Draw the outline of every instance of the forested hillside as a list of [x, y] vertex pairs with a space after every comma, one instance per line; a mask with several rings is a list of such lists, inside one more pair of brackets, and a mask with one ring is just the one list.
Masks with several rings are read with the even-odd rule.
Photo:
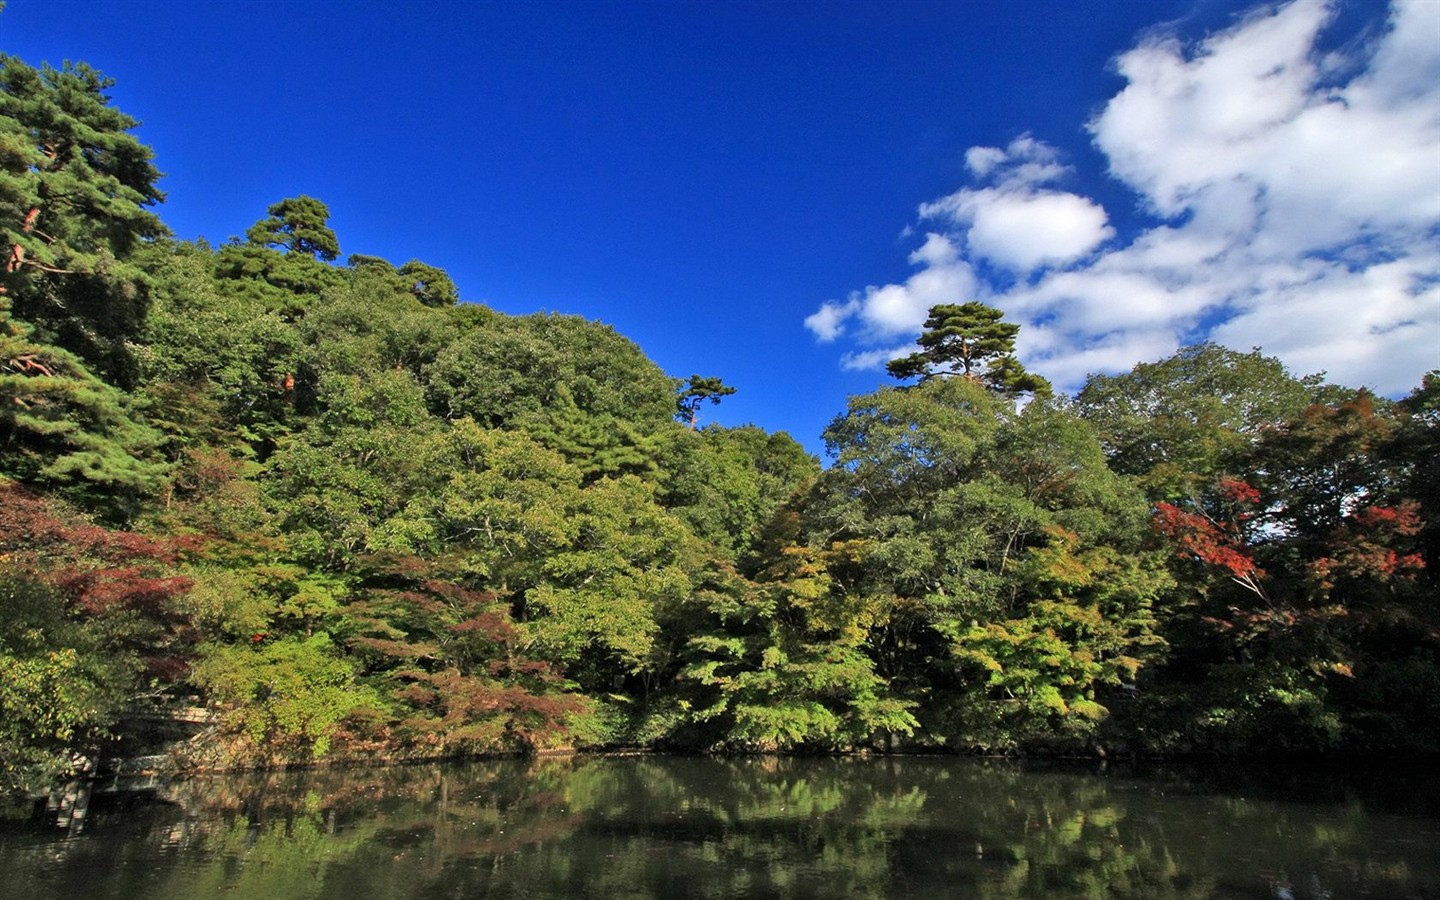
[[83, 64], [54, 69], [0, 56], [0, 492], [0, 782], [36, 783], [124, 737], [127, 722], [147, 711], [206, 705], [220, 727], [188, 752], [207, 765], [472, 754], [563, 746], [745, 751], [895, 749], [1078, 752], [1436, 752], [1440, 746], [1440, 612], [1433, 574], [1440, 551], [1440, 372], [1398, 402], [1288, 372], [1274, 358], [1202, 344], [1120, 375], [1095, 375], [1076, 397], [1058, 396], [1012, 357], [1016, 329], [980, 303], [935, 307], [916, 354], [890, 364], [897, 381], [851, 400], [826, 431], [827, 469], [787, 435], [703, 424], [706, 405], [729, 394], [722, 374], [674, 379], [613, 328], [565, 315], [510, 316], [462, 300], [442, 267], [343, 253], [322, 200], [260, 198], [246, 237], [215, 247], [170, 234], [160, 217], [159, 174], [131, 119], [108, 103], [106, 78]]

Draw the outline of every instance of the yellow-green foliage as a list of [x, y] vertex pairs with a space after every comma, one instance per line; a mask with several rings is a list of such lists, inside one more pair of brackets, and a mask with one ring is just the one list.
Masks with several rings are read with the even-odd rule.
[[319, 758], [327, 753], [337, 729], [345, 718], [383, 707], [383, 700], [371, 689], [355, 683], [352, 664], [341, 656], [328, 636], [323, 634], [304, 639], [259, 640], [254, 646], [236, 645], [211, 647], [193, 675], [197, 683], [209, 691], [224, 710], [227, 722], [261, 748]]

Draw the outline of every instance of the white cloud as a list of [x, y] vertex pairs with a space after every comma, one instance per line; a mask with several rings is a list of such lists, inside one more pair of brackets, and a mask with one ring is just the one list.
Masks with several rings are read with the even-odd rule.
[[945, 238], [934, 236], [911, 255], [911, 262], [923, 267], [903, 283], [867, 287], [862, 291], [853, 293], [845, 302], [829, 301], [804, 320], [805, 324], [821, 342], [829, 342], [846, 333], [848, 324], [857, 319], [860, 325], [858, 338], [864, 343], [880, 343], [901, 335], [919, 334], [931, 306], [952, 302], [958, 297], [973, 296], [980, 287], [969, 263], [962, 259]]
[[1319, 28], [1330, 15], [1324, 3], [1303, 2], [1284, 7], [1278, 14], [1254, 16], [1239, 28], [1211, 37], [1189, 56], [1177, 39], [1151, 40], [1117, 58], [1117, 69], [1130, 82], [1091, 125], [1097, 146], [1108, 156], [1112, 173], [1142, 193], [1158, 212], [1171, 217], [1183, 213], [1199, 189], [1215, 178], [1226, 178], [1246, 169], [1276, 128], [1293, 119], [1305, 106], [1316, 72], [1308, 57]]
[[966, 188], [919, 207], [920, 218], [939, 221], [953, 228], [972, 256], [1018, 273], [1027, 273], [1043, 266], [1063, 265], [1081, 258], [1114, 234], [1103, 208], [1087, 198], [1045, 187], [1068, 174], [1055, 149], [1027, 135], [1012, 142], [1007, 148], [973, 147], [966, 154], [967, 166], [977, 178], [994, 182], [993, 186], [978, 189]]
[[1440, 251], [1433, 250], [1355, 270], [1341, 262], [1315, 263], [1294, 273], [1295, 277], [1277, 277], [1246, 299], [1235, 316], [1214, 330], [1214, 338], [1232, 346], [1258, 345], [1284, 359], [1297, 373], [1327, 371], [1331, 378], [1347, 384], [1364, 384], [1391, 395], [1416, 387], [1422, 373], [1440, 365]]
[[852, 371], [860, 371], [882, 367], [891, 360], [907, 355], [915, 351], [912, 343], [901, 346], [875, 350], [848, 352], [842, 356], [840, 365], [843, 370]]
[[831, 342], [844, 333], [844, 322], [859, 309], [859, 301], [853, 298], [845, 303], [827, 302], [818, 310], [805, 319], [804, 325], [815, 333], [820, 342]]
[[[1189, 46], [1172, 37], [1148, 37], [1115, 61], [1128, 85], [1100, 109], [1088, 128], [1112, 175], [1134, 191], [1157, 220], [1119, 239], [1098, 202], [1058, 185], [1076, 180], [1053, 147], [1027, 135], [1004, 147], [971, 147], [965, 162], [976, 183], [920, 207], [920, 219], [937, 226], [910, 258], [920, 269], [902, 284], [867, 288], [842, 304], [827, 304], [811, 320], [832, 309], [866, 324], [854, 337], [874, 347], [920, 331], [929, 304], [981, 298], [1023, 324], [1019, 349], [1026, 363], [1064, 388], [1075, 389], [1089, 371], [1122, 370], [1207, 336], [1244, 350], [1257, 345], [1302, 373], [1326, 369], [1333, 380], [1396, 394], [1418, 383], [1421, 374], [1440, 363], [1440, 159], [1440, 3], [1410, 0], [1391, 9], [1389, 28], [1367, 47], [1351, 41], [1345, 55], [1316, 50], [1332, 13], [1325, 2], [1300, 2], [1259, 10], [1229, 29]], [[893, 350], [847, 352], [844, 365], [880, 364]], [[1001, 281], [977, 279], [972, 263], [982, 261], [1013, 274]], [[806, 322], [824, 340], [826, 321]]]
[[1006, 154], [1001, 148], [976, 146], [969, 149], [966, 154], [966, 161], [967, 167], [975, 176], [983, 178], [989, 174], [994, 168], [1005, 160]]
[[937, 233], [927, 233], [925, 244], [910, 254], [909, 261], [913, 264], [921, 264], [933, 267], [951, 265], [959, 258], [959, 250], [950, 239]]
[[1085, 198], [1069, 193], [1033, 193], [1022, 195], [995, 195], [982, 190], [974, 195], [967, 241], [972, 253], [1015, 271], [1027, 272], [1044, 265], [1063, 264], [1079, 258], [1113, 235], [1102, 208]]

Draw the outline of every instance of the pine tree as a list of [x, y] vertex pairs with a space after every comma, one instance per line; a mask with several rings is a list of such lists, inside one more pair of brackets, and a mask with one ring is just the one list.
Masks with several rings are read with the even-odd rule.
[[140, 328], [149, 305], [149, 281], [130, 258], [137, 246], [167, 233], [159, 219], [146, 208], [163, 199], [155, 185], [160, 175], [151, 163], [152, 152], [130, 133], [137, 121], [110, 106], [106, 91], [114, 82], [84, 64], [68, 64], [62, 69], [29, 67], [14, 57], [0, 55], [0, 231], [5, 261], [0, 276], [0, 318], [17, 318], [33, 326], [35, 340], [74, 351], [89, 367], [112, 382], [126, 386], [135, 376], [125, 343]]
[[724, 384], [720, 377], [702, 377], [697, 374], [691, 376], [688, 382], [683, 383], [677, 394], [677, 420], [688, 425], [693, 430], [697, 427], [699, 408], [707, 398], [713, 404], [718, 404], [724, 396], [732, 395], [736, 392], [735, 388]]
[[150, 150], [128, 132], [138, 123], [110, 106], [104, 91], [113, 83], [84, 64], [33, 69], [14, 57], [0, 55], [0, 230], [5, 261], [0, 272], [0, 473], [90, 496], [100, 508], [123, 516], [138, 496], [157, 488], [164, 468], [149, 457], [160, 436], [135, 418], [127, 397], [114, 385], [129, 386], [135, 373], [126, 342], [141, 329], [149, 302], [149, 280], [131, 258], [142, 243], [164, 235], [164, 226], [145, 207], [161, 200]]
[[899, 379], [917, 377], [924, 379], [946, 375], [957, 375], [983, 383], [1000, 392], [1012, 394], [1027, 392], [1047, 397], [1052, 389], [1045, 379], [1028, 372], [1013, 354], [1019, 325], [1001, 321], [1003, 312], [972, 300], [962, 305], [942, 304], [931, 308], [922, 334], [917, 341], [922, 350], [892, 361], [886, 366], [890, 374]]
[[122, 520], [134, 512], [138, 499], [159, 489], [165, 479], [166, 465], [155, 456], [163, 436], [136, 418], [129, 396], [92, 374], [73, 353], [30, 340], [28, 325], [0, 317], [0, 473], [29, 483], [53, 487], [95, 509]]

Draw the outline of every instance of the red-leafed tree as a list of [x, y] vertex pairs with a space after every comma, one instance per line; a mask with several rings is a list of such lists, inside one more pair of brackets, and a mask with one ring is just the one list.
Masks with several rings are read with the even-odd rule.
[[17, 784], [38, 781], [65, 770], [76, 751], [91, 749], [109, 735], [123, 710], [174, 687], [186, 673], [194, 636], [175, 602], [190, 586], [169, 569], [184, 549], [180, 544], [96, 526], [58, 504], [8, 481], [0, 484], [0, 761], [0, 783]]
[[1361, 583], [1368, 582], [1387, 590], [1403, 582], [1414, 582], [1426, 568], [1422, 555], [1413, 549], [1414, 539], [1421, 529], [1418, 502], [1403, 499], [1397, 506], [1369, 506], [1346, 517], [1333, 532], [1324, 554], [1309, 563], [1308, 570], [1314, 589], [1319, 596], [1330, 597], [1347, 585], [1354, 589]]
[[1233, 478], [1223, 478], [1218, 481], [1208, 504], [1194, 501], [1191, 511], [1165, 501], [1155, 505], [1154, 527], [1174, 544], [1178, 556], [1193, 560], [1227, 573], [1232, 581], [1261, 598], [1267, 599], [1263, 583], [1265, 572], [1257, 564], [1246, 546], [1245, 526], [1255, 518], [1254, 507], [1259, 502], [1259, 493], [1247, 483]]
[[1440, 685], [1440, 620], [1419, 540], [1425, 528], [1422, 504], [1412, 494], [1414, 461], [1395, 451], [1396, 418], [1389, 404], [1363, 391], [1344, 394], [1335, 389], [1329, 402], [1313, 404], [1286, 421], [1262, 428], [1250, 450], [1231, 461], [1243, 478], [1218, 478], [1187, 504], [1156, 503], [1153, 521], [1157, 534], [1174, 550], [1184, 588], [1167, 619], [1166, 631], [1175, 649], [1164, 676], [1187, 738], [1224, 750], [1314, 750], [1343, 747], [1440, 747], [1440, 720], [1424, 697]]
[[365, 662], [370, 680], [382, 683], [402, 705], [404, 711], [390, 726], [398, 738], [425, 755], [532, 750], [556, 744], [568, 735], [572, 722], [589, 707], [582, 697], [566, 692], [562, 677], [550, 664], [529, 657], [508, 605], [491, 592], [473, 590], [447, 581], [418, 559], [369, 560], [374, 567], [367, 578], [374, 586], [345, 608], [352, 648]]

